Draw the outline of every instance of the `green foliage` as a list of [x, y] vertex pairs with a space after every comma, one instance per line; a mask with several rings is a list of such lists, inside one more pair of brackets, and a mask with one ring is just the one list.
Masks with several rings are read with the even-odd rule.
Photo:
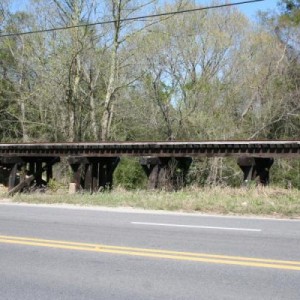
[[279, 186], [283, 188], [296, 188], [300, 190], [300, 160], [295, 159], [291, 160], [283, 159], [278, 159], [277, 161], [276, 159], [274, 164], [270, 170], [271, 183], [274, 185]]
[[52, 192], [57, 192], [61, 187], [62, 189], [62, 184], [57, 181], [54, 179], [50, 179], [50, 180], [47, 185], [47, 188]]
[[285, 23], [287, 23], [291, 25], [298, 25], [300, 22], [300, 0], [282, 0], [281, 6], [283, 9], [283, 13], [281, 16], [281, 21]]
[[146, 186], [147, 178], [144, 171], [143, 170], [137, 159], [123, 158], [114, 173], [114, 185], [116, 186], [120, 186], [124, 188], [129, 190], [134, 189], [140, 189], [145, 187]]
[[191, 165], [187, 178], [188, 184], [192, 185], [196, 185], [200, 187], [209, 186], [223, 186], [240, 187], [242, 182], [242, 173], [237, 164], [235, 158], [226, 158], [228, 159], [220, 158], [211, 158], [197, 159], [196, 157]]

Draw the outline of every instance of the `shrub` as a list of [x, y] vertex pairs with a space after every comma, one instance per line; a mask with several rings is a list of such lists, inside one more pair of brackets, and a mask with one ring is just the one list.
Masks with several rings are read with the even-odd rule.
[[130, 190], [131, 189], [141, 189], [146, 187], [147, 179], [146, 175], [143, 170], [137, 159], [129, 158], [122, 158], [121, 161], [118, 166], [114, 173], [114, 185], [118, 186], [118, 185]]

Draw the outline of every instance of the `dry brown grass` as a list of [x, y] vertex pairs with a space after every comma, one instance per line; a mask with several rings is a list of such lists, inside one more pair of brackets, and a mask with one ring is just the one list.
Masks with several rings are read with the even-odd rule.
[[49, 204], [56, 203], [64, 203], [78, 205], [91, 206], [130, 207], [146, 209], [175, 211], [194, 212], [221, 214], [255, 215], [259, 215], [279, 217], [287, 217], [300, 218], [300, 190], [290, 190], [274, 187], [227, 188], [215, 187], [213, 188], [190, 188], [176, 192], [154, 191], [146, 191], [142, 190], [136, 191], [128, 191], [118, 188], [111, 192], [100, 193], [91, 195], [86, 193], [73, 195], [68, 195], [66, 190], [61, 190], [54, 194], [42, 194], [38, 193], [28, 194], [19, 194], [11, 199], [15, 202], [40, 203], [45, 203]]

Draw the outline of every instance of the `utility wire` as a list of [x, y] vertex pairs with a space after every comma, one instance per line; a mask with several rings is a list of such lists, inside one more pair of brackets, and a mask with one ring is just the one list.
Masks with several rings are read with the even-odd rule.
[[[148, 15], [120, 19], [120, 22], [131, 21], [137, 21], [150, 18], [154, 18], [164, 16], [174, 15], [193, 12], [220, 8], [240, 5], [266, 1], [264, 0], [248, 0], [250, 1], [246, 1], [231, 3], [217, 5], [197, 8], [178, 11], [168, 12], [156, 14], [152, 14]], [[53, 28], [22, 32], [16, 33], [10, 33], [2, 34], [1, 33], [0, 38], [5, 37], [9, 37], [25, 35], [40, 33], [51, 32], [55, 31], [66, 30], [74, 28], [86, 27], [100, 25], [111, 24], [117, 21], [113, 20], [110, 20], [108, 21], [104, 21], [92, 23], [75, 25], [63, 27], [57, 27]]]

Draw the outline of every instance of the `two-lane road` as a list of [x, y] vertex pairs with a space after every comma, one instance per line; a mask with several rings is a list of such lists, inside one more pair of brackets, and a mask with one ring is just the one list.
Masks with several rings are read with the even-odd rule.
[[0, 204], [0, 299], [7, 299], [300, 299], [300, 221], [194, 215], [190, 214], [158, 213], [102, 209], [48, 207], [8, 204]]

